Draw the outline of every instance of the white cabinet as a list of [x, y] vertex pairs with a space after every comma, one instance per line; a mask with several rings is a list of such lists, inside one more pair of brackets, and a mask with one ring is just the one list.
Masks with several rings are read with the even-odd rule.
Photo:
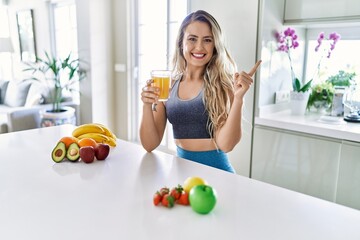
[[337, 189], [336, 202], [347, 206], [355, 208], [360, 209], [360, 144], [351, 142], [343, 142], [341, 150], [341, 159], [339, 169], [339, 175]]
[[341, 146], [341, 141], [331, 140], [324, 138], [277, 129], [259, 126], [255, 126], [254, 131], [254, 136], [252, 166], [252, 178], [273, 184], [282, 187], [324, 199], [331, 201], [335, 201], [337, 178], [340, 154]]
[[293, 22], [312, 21], [343, 20], [360, 19], [360, 1], [358, 0], [299, 0], [286, 0], [285, 5], [285, 14], [284, 18], [285, 22]]

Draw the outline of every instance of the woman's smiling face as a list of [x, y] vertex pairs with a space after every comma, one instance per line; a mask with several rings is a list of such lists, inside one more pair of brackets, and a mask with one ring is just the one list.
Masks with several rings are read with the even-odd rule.
[[196, 67], [194, 68], [203, 67], [209, 62], [213, 55], [214, 49], [214, 39], [212, 33], [208, 24], [200, 21], [196, 21], [189, 24], [185, 30], [184, 34], [183, 45], [183, 54], [185, 59], [187, 63], [187, 68]]

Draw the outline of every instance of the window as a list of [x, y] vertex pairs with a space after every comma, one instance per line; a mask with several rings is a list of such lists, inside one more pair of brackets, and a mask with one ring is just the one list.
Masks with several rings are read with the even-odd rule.
[[[135, 61], [138, 68], [137, 91], [134, 97], [137, 109], [136, 122], [139, 129], [142, 112], [142, 102], [140, 98], [141, 89], [145, 84], [146, 80], [150, 78], [150, 71], [154, 69], [169, 69], [169, 64], [171, 60], [171, 54], [173, 53], [175, 45], [175, 41], [180, 24], [187, 14], [187, 1], [171, 0], [155, 0], [151, 1], [145, 0], [137, 0], [136, 21], [136, 31], [135, 36], [137, 36], [136, 43], [137, 41], [136, 51], [136, 59]], [[167, 128], [163, 141], [161, 144], [164, 148], [173, 149], [175, 148], [172, 138], [172, 132], [171, 128]], [[133, 138], [138, 140], [138, 136], [133, 136]]]
[[62, 1], [52, 4], [53, 33], [53, 50], [57, 56], [63, 58], [67, 57], [70, 52], [72, 53], [73, 57], [77, 57], [78, 48], [77, 33], [76, 8], [75, 2], [73, 0], [69, 1]]
[[[360, 27], [345, 27], [343, 28], [313, 28], [308, 30], [308, 47], [307, 54], [306, 75], [306, 79], [311, 79], [314, 77], [315, 82], [321, 81], [325, 81], [328, 77], [337, 74], [341, 70], [351, 72], [355, 72], [357, 76], [360, 76], [360, 62], [356, 53], [360, 53]], [[321, 67], [318, 80], [314, 75], [317, 71], [317, 66], [321, 56], [320, 52], [315, 52], [315, 48], [317, 45], [317, 39], [320, 32], [324, 32], [327, 37], [331, 32], [335, 32], [341, 35], [341, 39], [337, 43], [334, 50], [331, 55], [329, 59], [325, 56], [321, 62]]]
[[[53, 24], [52, 41], [52, 53], [58, 58], [65, 59], [71, 52], [71, 59], [78, 59], [78, 47], [77, 30], [76, 9], [75, 0], [65, 0], [63, 1], [56, 1], [50, 5], [51, 7], [51, 20]], [[71, 95], [73, 101], [78, 102], [80, 101], [79, 91], [71, 91], [73, 92], [63, 93], [66, 95]], [[75, 90], [79, 90], [79, 84], [77, 83], [72, 86]]]

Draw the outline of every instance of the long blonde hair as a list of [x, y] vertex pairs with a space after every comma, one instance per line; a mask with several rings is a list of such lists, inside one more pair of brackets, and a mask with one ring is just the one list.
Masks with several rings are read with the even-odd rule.
[[208, 124], [208, 131], [214, 139], [216, 131], [224, 125], [229, 113], [231, 99], [233, 96], [233, 75], [236, 70], [236, 65], [225, 46], [223, 36], [219, 25], [215, 18], [205, 11], [199, 10], [190, 14], [185, 18], [180, 26], [176, 42], [175, 52], [173, 58], [173, 73], [176, 79], [183, 75], [186, 69], [186, 61], [184, 57], [182, 47], [185, 30], [189, 24], [196, 21], [203, 22], [209, 25], [210, 28], [213, 35], [215, 45], [213, 55], [212, 57], [205, 67], [204, 78], [204, 97], [205, 107], [208, 113], [210, 121]]

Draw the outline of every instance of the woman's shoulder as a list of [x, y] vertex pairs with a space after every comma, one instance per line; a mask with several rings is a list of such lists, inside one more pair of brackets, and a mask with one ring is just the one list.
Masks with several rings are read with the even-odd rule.
[[181, 80], [183, 75], [181, 74], [177, 75], [173, 77], [172, 76], [171, 83], [171, 87], [175, 86], [173, 85], [178, 85]]

